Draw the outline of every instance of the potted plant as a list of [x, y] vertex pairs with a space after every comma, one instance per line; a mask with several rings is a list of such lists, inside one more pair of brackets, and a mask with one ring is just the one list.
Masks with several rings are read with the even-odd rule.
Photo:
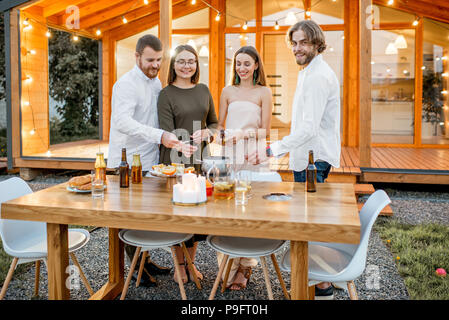
[[[441, 93], [443, 89], [443, 82], [442, 78], [441, 73], [435, 73], [430, 70], [423, 75], [423, 85], [422, 108], [423, 111], [422, 116], [423, 136], [437, 136], [437, 130], [441, 119], [443, 108], [443, 101]], [[426, 125], [428, 128], [426, 131]]]

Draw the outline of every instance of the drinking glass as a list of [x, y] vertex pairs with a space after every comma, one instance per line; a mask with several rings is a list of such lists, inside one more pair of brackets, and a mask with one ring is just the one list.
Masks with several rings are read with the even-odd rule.
[[104, 199], [104, 185], [105, 187], [104, 181], [102, 177], [96, 177], [95, 171], [92, 171], [91, 174], [91, 190], [92, 198], [95, 199]]
[[252, 172], [249, 170], [242, 170], [238, 172], [237, 172], [236, 176], [237, 180], [239, 180], [242, 185], [246, 186], [247, 190], [247, 198], [249, 199], [252, 197], [251, 192], [251, 188]]
[[246, 181], [237, 179], [235, 185], [235, 204], [238, 205], [246, 205], [248, 202], [248, 187]]

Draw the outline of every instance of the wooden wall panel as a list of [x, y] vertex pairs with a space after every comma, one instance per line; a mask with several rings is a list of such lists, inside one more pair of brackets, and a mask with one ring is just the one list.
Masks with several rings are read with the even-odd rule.
[[[49, 111], [48, 98], [49, 94], [48, 83], [48, 40], [45, 34], [47, 30], [44, 19], [37, 10], [28, 11], [23, 11], [20, 15], [20, 44], [21, 70], [22, 86], [21, 90], [22, 144], [22, 154], [26, 156], [35, 153], [39, 153], [46, 152], [49, 147]], [[28, 23], [33, 27], [29, 30], [23, 23], [27, 17], [32, 18]], [[26, 80], [30, 76], [32, 81]], [[27, 101], [30, 105], [25, 105]], [[33, 50], [35, 54], [30, 53]]]
[[372, 0], [360, 0], [360, 136], [359, 140], [360, 160], [360, 167], [371, 167], [371, 44], [371, 30], [369, 24], [367, 27], [367, 19], [371, 13], [366, 13], [368, 7], [372, 5]]
[[[225, 35], [224, 31], [226, 23], [224, 14], [222, 15], [220, 21], [214, 21], [217, 14], [214, 10], [210, 10], [209, 16], [210, 22], [210, 73], [209, 88], [214, 101], [216, 111], [218, 116], [219, 103], [220, 95], [225, 83]], [[225, 12], [225, 0], [212, 0], [210, 4], [221, 12]]]

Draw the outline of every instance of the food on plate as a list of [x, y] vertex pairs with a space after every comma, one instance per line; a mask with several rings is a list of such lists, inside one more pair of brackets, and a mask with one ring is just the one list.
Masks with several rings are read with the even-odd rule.
[[193, 167], [187, 167], [189, 168], [185, 168], [184, 173], [194, 173], [195, 172], [195, 168]]
[[91, 179], [90, 175], [83, 175], [85, 176], [80, 176], [74, 177], [69, 180], [69, 185], [71, 188], [75, 188], [80, 189], [79, 187], [83, 186], [87, 184], [90, 184], [91, 180]]
[[172, 175], [176, 173], [176, 167], [172, 166], [164, 166], [166, 167], [162, 168], [162, 173], [166, 175]]
[[82, 190], [91, 190], [92, 186], [91, 182], [88, 183], [80, 186], [75, 187], [77, 188], [75, 189]]
[[158, 173], [162, 173], [162, 168], [166, 166], [163, 164], [159, 164], [157, 165], [153, 165], [152, 168], [154, 172]]

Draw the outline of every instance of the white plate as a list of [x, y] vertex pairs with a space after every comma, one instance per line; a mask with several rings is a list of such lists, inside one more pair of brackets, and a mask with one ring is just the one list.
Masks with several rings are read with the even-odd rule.
[[176, 173], [172, 175], [168, 175], [161, 173], [159, 173], [153, 170], [151, 170], [149, 171], [151, 175], [158, 177], [169, 178], [175, 178], [177, 174]]
[[[71, 192], [80, 193], [91, 193], [91, 189], [87, 190], [81, 190], [67, 186], [66, 189], [67, 190]], [[104, 185], [104, 189], [108, 188], [106, 187], [108, 186]]]

